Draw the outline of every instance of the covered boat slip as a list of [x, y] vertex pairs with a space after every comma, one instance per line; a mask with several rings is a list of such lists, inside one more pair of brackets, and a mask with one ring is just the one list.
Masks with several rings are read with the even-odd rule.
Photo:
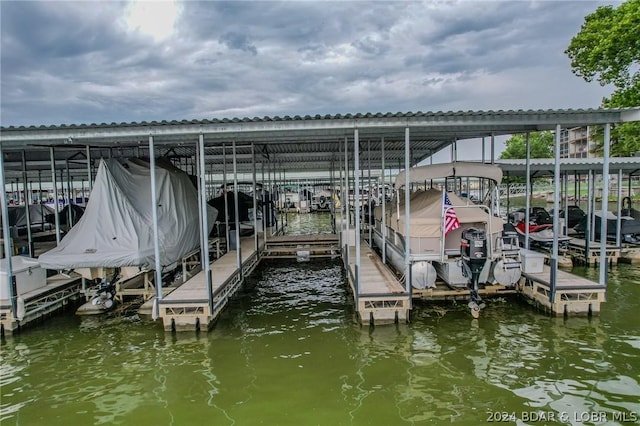
[[[6, 188], [7, 178], [20, 184], [26, 194], [36, 178], [50, 179], [56, 199], [63, 191], [69, 194], [74, 182], [93, 184], [99, 159], [147, 158], [153, 171], [155, 160], [168, 160], [177, 168], [194, 176], [197, 184], [200, 237], [204, 260], [208, 257], [203, 229], [208, 229], [205, 201], [216, 196], [220, 184], [250, 181], [254, 186], [261, 182], [277, 200], [279, 188], [292, 176], [315, 173], [328, 175], [329, 188], [339, 188], [342, 194], [355, 193], [354, 204], [361, 205], [360, 194], [367, 178], [387, 186], [386, 177], [429, 161], [438, 152], [451, 149], [451, 163], [457, 161], [458, 142], [469, 140], [482, 148], [481, 162], [494, 162], [495, 136], [554, 129], [558, 135], [560, 129], [589, 125], [603, 125], [609, 130], [612, 123], [640, 120], [640, 108], [603, 110], [571, 110], [432, 112], [279, 117], [192, 120], [152, 122], [19, 127], [0, 128], [3, 154], [0, 158], [0, 185]], [[353, 213], [353, 219], [337, 231], [356, 230], [354, 256], [342, 247], [342, 255], [348, 257], [347, 268], [354, 287], [354, 301], [358, 307], [367, 281], [365, 277], [368, 248], [361, 238], [368, 230], [361, 222], [361, 216]], [[150, 242], [153, 246], [153, 254], [145, 253], [145, 259], [153, 259], [157, 283], [161, 281], [158, 203], [151, 202]], [[410, 308], [411, 286], [405, 284], [401, 294], [409, 300], [397, 307], [398, 316], [406, 314]], [[410, 215], [409, 201], [411, 188], [404, 186], [405, 211]], [[491, 140], [491, 158], [485, 159], [484, 139]], [[411, 218], [401, 224], [405, 235], [411, 235]], [[552, 271], [557, 269], [557, 246], [552, 249]], [[602, 174], [608, 175], [608, 150], [605, 150]], [[342, 217], [349, 217], [350, 210], [347, 202], [340, 206]], [[210, 298], [204, 306], [212, 313], [216, 304]], [[7, 222], [7, 201], [3, 196], [3, 220]], [[10, 234], [5, 231], [6, 252], [10, 251]], [[16, 314], [16, 296], [11, 295], [12, 314]], [[170, 294], [156, 307], [169, 306]], [[556, 158], [554, 173], [560, 177], [559, 162]], [[157, 182], [153, 172], [149, 177], [153, 187]], [[552, 288], [556, 276], [550, 272]], [[607, 129], [605, 140], [608, 149], [609, 134]], [[162, 298], [162, 289], [158, 286], [158, 298]], [[198, 321], [210, 321], [204, 315]], [[56, 230], [60, 221], [56, 214]], [[404, 274], [410, 276], [410, 268]]]
[[[360, 322], [364, 324], [385, 324], [409, 321], [409, 312], [411, 308], [411, 295], [407, 293], [397, 278], [382, 262], [378, 255], [372, 251], [369, 246], [363, 244], [360, 253], [359, 262], [356, 261], [356, 246], [349, 246], [349, 255], [344, 257], [348, 260], [348, 279], [355, 301]], [[359, 271], [360, 282], [356, 278], [358, 274], [357, 267]]]
[[[206, 277], [206, 270], [201, 271], [157, 302], [158, 316], [162, 319], [165, 330], [173, 330], [177, 331], [201, 329], [208, 329], [226, 305], [229, 298], [235, 293], [242, 283], [245, 276], [249, 275], [255, 268], [259, 261], [259, 252], [264, 246], [264, 238], [260, 236], [258, 252], [255, 248], [255, 238], [250, 237], [240, 239], [241, 266], [238, 265], [238, 250], [231, 250], [218, 259], [210, 263], [211, 288], [211, 300], [208, 296], [208, 285]], [[153, 299], [150, 304], [154, 303]]]
[[[560, 169], [561, 179], [554, 179], [557, 190], [548, 194], [554, 201], [558, 199], [563, 200], [559, 210], [563, 217], [571, 218], [570, 209], [573, 202], [577, 206], [586, 203], [584, 220], [571, 230], [566, 226], [561, 227], [560, 234], [554, 229], [552, 234], [560, 235], [565, 242], [559, 252], [570, 257], [575, 264], [601, 266], [605, 263], [614, 264], [620, 261], [634, 263], [640, 260], [640, 246], [636, 244], [628, 244], [622, 237], [625, 231], [625, 225], [632, 223], [625, 220], [632, 218], [624, 216], [635, 211], [631, 208], [632, 178], [640, 175], [640, 157], [614, 157], [606, 161], [602, 158], [563, 158], [558, 161], [551, 159], [531, 159], [528, 165], [524, 160], [500, 160], [496, 162], [507, 176], [518, 177], [528, 176], [537, 177], [555, 177], [555, 167]], [[606, 195], [617, 198], [616, 206], [605, 212], [595, 206]], [[600, 188], [595, 185], [598, 180], [610, 183]], [[551, 253], [553, 247], [548, 246], [537, 249]], [[581, 236], [577, 239], [575, 230], [581, 226]], [[507, 185], [507, 209], [509, 205], [509, 189]], [[602, 222], [603, 213], [608, 219]], [[629, 205], [624, 205], [624, 200], [628, 201]], [[601, 233], [608, 238], [600, 238]], [[581, 193], [580, 198], [574, 195]], [[624, 176], [628, 177], [626, 184]], [[613, 185], [613, 191], [608, 187]]]

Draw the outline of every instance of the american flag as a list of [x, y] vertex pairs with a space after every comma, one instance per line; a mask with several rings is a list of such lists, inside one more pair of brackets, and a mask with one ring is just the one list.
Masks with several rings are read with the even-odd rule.
[[449, 234], [451, 231], [456, 229], [460, 227], [460, 223], [458, 219], [454, 209], [451, 207], [451, 203], [446, 191], [446, 189], [443, 193], [443, 206], [444, 214], [445, 232], [445, 236]]

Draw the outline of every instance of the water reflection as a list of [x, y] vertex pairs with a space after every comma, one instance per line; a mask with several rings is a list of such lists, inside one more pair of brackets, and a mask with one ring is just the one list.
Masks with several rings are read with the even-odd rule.
[[[640, 413], [640, 321], [636, 312], [640, 299], [640, 267], [624, 264], [610, 271], [608, 299], [599, 317], [562, 319], [545, 316], [516, 299], [490, 300], [480, 320], [472, 320], [465, 304], [415, 302], [410, 325], [362, 327], [355, 322], [354, 306], [339, 262], [273, 262], [262, 265], [231, 302], [210, 333], [165, 333], [160, 325], [142, 321], [135, 315], [80, 318], [64, 314], [2, 342], [0, 354], [1, 424], [57, 425], [78, 424], [239, 424], [427, 424], [458, 423], [472, 425], [486, 423], [489, 412], [516, 412], [519, 424], [553, 424], [525, 421], [521, 413], [533, 411], [576, 414], [596, 412], [611, 413]], [[597, 275], [597, 268], [576, 270], [586, 276]], [[587, 424], [579, 417], [567, 420], [564, 424]]]
[[287, 213], [285, 221], [287, 225], [286, 233], [292, 235], [319, 234], [328, 234], [333, 232], [333, 229], [331, 221], [331, 214], [328, 212], [316, 212], [312, 213], [305, 213], [301, 214], [293, 213]]

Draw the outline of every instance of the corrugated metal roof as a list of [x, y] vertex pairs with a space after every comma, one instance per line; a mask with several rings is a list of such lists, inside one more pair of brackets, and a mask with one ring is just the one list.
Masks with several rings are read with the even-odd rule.
[[[585, 174], [590, 170], [594, 170], [596, 173], [602, 170], [604, 160], [601, 158], [562, 158], [560, 161], [560, 168], [562, 172]], [[640, 173], [640, 157], [611, 157], [609, 161], [609, 169], [610, 173], [617, 173], [620, 169], [626, 174], [631, 173], [636, 175]], [[534, 177], [554, 176], [555, 159], [551, 158], [545, 158], [543, 159], [530, 159], [530, 168]], [[519, 160], [506, 159], [502, 160], [496, 160], [496, 164], [500, 166], [504, 173], [513, 176], [525, 176], [525, 172], [526, 160]]]
[[359, 139], [361, 168], [380, 168], [382, 140], [384, 139], [386, 165], [396, 167], [403, 165], [405, 129], [409, 127], [412, 164], [416, 164], [458, 140], [468, 139], [552, 129], [558, 124], [567, 127], [640, 120], [640, 108], [621, 109], [525, 110], [371, 113], [321, 115], [258, 117], [116, 123], [5, 127], [0, 128], [6, 170], [12, 173], [21, 170], [21, 150], [26, 152], [29, 173], [33, 176], [38, 171], [46, 174], [49, 169], [49, 147], [55, 147], [55, 157], [61, 168], [70, 160], [70, 174], [80, 176], [86, 171], [86, 160], [81, 164], [86, 146], [90, 146], [92, 158], [115, 156], [148, 155], [148, 138], [153, 137], [157, 155], [173, 156], [174, 161], [185, 167], [194, 162], [196, 142], [202, 134], [207, 148], [206, 159], [209, 168], [219, 170], [224, 161], [221, 146], [228, 146], [226, 161], [231, 162], [231, 143], [235, 141], [238, 146], [238, 171], [248, 172], [252, 169], [250, 144], [254, 144], [257, 154], [257, 162], [279, 170], [326, 171], [343, 161], [345, 140], [351, 152], [356, 131]]
[[275, 116], [232, 118], [192, 119], [131, 122], [111, 123], [72, 124], [19, 126], [0, 127], [1, 131], [33, 129], [43, 130], [103, 128], [144, 127], [187, 125], [247, 123], [332, 120], [350, 120], [390, 118], [429, 118], [433, 119], [459, 117], [489, 117], [493, 118], [500, 117], [528, 115], [546, 115], [571, 114], [575, 115], [607, 112], [614, 113], [637, 110], [637, 108], [625, 108], [621, 109], [571, 109], [545, 110], [541, 109], [535, 110], [520, 110], [458, 111], [416, 112], [358, 113], [314, 115]]

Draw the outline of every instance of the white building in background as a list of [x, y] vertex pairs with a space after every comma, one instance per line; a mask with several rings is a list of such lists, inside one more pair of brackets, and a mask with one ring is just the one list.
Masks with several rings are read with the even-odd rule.
[[576, 127], [574, 128], [562, 129], [560, 137], [560, 154], [561, 158], [594, 158], [598, 155], [591, 153], [597, 144], [591, 138], [591, 127]]

